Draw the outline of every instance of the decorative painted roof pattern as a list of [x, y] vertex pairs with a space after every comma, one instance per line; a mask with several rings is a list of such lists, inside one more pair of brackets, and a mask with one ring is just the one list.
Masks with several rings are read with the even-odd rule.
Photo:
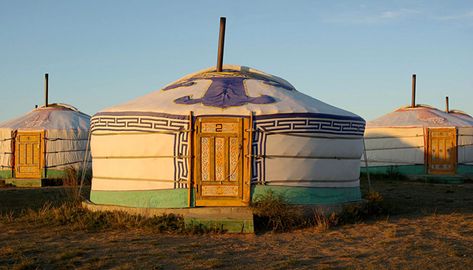
[[185, 76], [161, 89], [125, 103], [102, 110], [98, 114], [117, 112], [127, 112], [133, 115], [133, 112], [162, 113], [172, 115], [188, 115], [191, 110], [196, 116], [203, 115], [248, 115], [253, 112], [256, 116], [276, 114], [307, 113], [320, 113], [330, 115], [351, 117], [363, 121], [363, 119], [357, 115], [322, 102], [298, 91], [288, 82], [278, 77], [248, 67], [231, 65], [225, 65], [222, 72], [216, 72], [215, 68], [210, 68]]

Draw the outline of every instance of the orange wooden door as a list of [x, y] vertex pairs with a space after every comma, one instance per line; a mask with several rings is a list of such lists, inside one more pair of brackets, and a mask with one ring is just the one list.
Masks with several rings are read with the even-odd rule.
[[248, 126], [248, 119], [238, 118], [208, 117], [197, 118], [196, 124], [195, 143], [195, 169], [196, 198], [195, 203], [196, 206], [239, 206], [248, 205], [249, 201], [250, 182], [248, 171], [248, 139], [246, 130]]
[[18, 131], [15, 141], [15, 178], [41, 178], [42, 174], [43, 162], [44, 136], [44, 132], [24, 132]]
[[457, 162], [457, 147], [456, 128], [430, 128], [428, 135], [428, 174], [455, 174], [456, 170]]

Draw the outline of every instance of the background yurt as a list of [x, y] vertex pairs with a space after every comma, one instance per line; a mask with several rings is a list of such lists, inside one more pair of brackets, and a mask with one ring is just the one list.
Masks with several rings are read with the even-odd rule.
[[[89, 128], [90, 124], [90, 116], [67, 104], [56, 103], [48, 104], [48, 74], [45, 74], [45, 104], [33, 110], [22, 116], [0, 123], [0, 176], [7, 183], [19, 186], [41, 186], [47, 179], [62, 179], [65, 175], [66, 168], [70, 167], [77, 171], [82, 169], [84, 158], [86, 154]], [[85, 169], [90, 168], [90, 163], [85, 163]]]
[[468, 176], [469, 178], [473, 178], [473, 117], [465, 112], [463, 111], [454, 109], [450, 110], [449, 107], [449, 97], [446, 97], [446, 112], [450, 115], [457, 117], [464, 121], [468, 123], [466, 127], [457, 127], [457, 148], [458, 158], [457, 174], [462, 175]]
[[359, 163], [363, 148], [363, 136], [365, 121], [355, 114], [322, 102], [298, 91], [288, 82], [280, 78], [248, 67], [223, 64], [223, 39], [225, 20], [221, 20], [218, 62], [217, 66], [188, 75], [156, 91], [123, 104], [105, 109], [95, 114], [91, 120], [91, 149], [93, 165], [93, 175], [90, 201], [95, 204], [148, 208], [182, 208], [200, 206], [247, 206], [256, 196], [270, 189], [285, 196], [290, 203], [306, 205], [337, 204], [360, 200], [359, 177]]
[[[471, 176], [473, 172], [473, 124], [463, 116], [459, 117], [456, 113], [450, 113], [434, 108], [430, 106], [416, 104], [415, 100], [416, 82], [416, 75], [412, 76], [412, 102], [410, 106], [402, 107], [367, 123], [365, 134], [365, 145], [368, 168], [370, 173], [393, 174], [400, 174], [412, 177], [443, 175], [454, 175]], [[361, 164], [362, 170], [366, 170], [364, 156]]]

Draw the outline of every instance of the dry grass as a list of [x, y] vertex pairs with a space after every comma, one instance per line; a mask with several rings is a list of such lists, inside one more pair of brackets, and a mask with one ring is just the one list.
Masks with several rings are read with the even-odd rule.
[[46, 225], [40, 222], [23, 222], [16, 219], [0, 222], [0, 269], [201, 269], [247, 269], [251, 268], [278, 269], [467, 269], [473, 265], [473, 213], [472, 204], [473, 184], [456, 186], [373, 180], [373, 188], [383, 196], [383, 207], [392, 207], [390, 215], [382, 214], [373, 219], [363, 220], [358, 223], [332, 227], [323, 224], [331, 218], [320, 217], [318, 226], [282, 233], [264, 233], [253, 235], [206, 234], [202, 235], [159, 234], [154, 231], [132, 226], [118, 228], [110, 227], [98, 230], [69, 230], [67, 225]]

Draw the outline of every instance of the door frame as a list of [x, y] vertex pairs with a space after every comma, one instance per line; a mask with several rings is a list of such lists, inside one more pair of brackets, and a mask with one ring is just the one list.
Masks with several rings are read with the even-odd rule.
[[[42, 179], [45, 166], [45, 130], [40, 130], [38, 131], [16, 131], [15, 141], [14, 156], [14, 167], [13, 169], [15, 178], [36, 179]], [[20, 135], [37, 135], [40, 134], [39, 145], [40, 143], [39, 166], [39, 175], [37, 174], [19, 173], [18, 170], [20, 162], [19, 161], [19, 155], [18, 155], [20, 139], [19, 138]]]
[[[192, 162], [192, 169], [193, 173], [191, 175], [192, 183], [189, 188], [194, 188], [193, 202], [194, 206], [248, 206], [250, 202], [251, 182], [251, 162], [252, 158], [251, 154], [252, 136], [252, 116], [248, 117], [240, 116], [213, 116], [197, 116], [191, 121], [192, 125]], [[241, 197], [234, 199], [217, 198], [203, 199], [199, 198], [202, 191], [200, 164], [200, 151], [198, 148], [199, 144], [200, 124], [202, 119], [214, 120], [217, 124], [219, 120], [225, 122], [232, 122], [228, 120], [233, 120], [237, 119], [241, 120], [242, 125], [241, 129], [242, 145], [242, 157], [240, 157], [241, 167], [241, 181], [240, 185], [241, 193]]]
[[[432, 128], [426, 128], [426, 156], [425, 154], [426, 173], [430, 175], [452, 175], [456, 174], [458, 162], [458, 135], [457, 137], [458, 132], [456, 127], [434, 127]], [[453, 155], [454, 162], [453, 162], [453, 169], [448, 171], [442, 171], [430, 170], [430, 166], [432, 163], [431, 158], [432, 160], [432, 140], [431, 131], [443, 131], [454, 132], [453, 137], [454, 137], [453, 144], [454, 142], [453, 151], [449, 154]]]

